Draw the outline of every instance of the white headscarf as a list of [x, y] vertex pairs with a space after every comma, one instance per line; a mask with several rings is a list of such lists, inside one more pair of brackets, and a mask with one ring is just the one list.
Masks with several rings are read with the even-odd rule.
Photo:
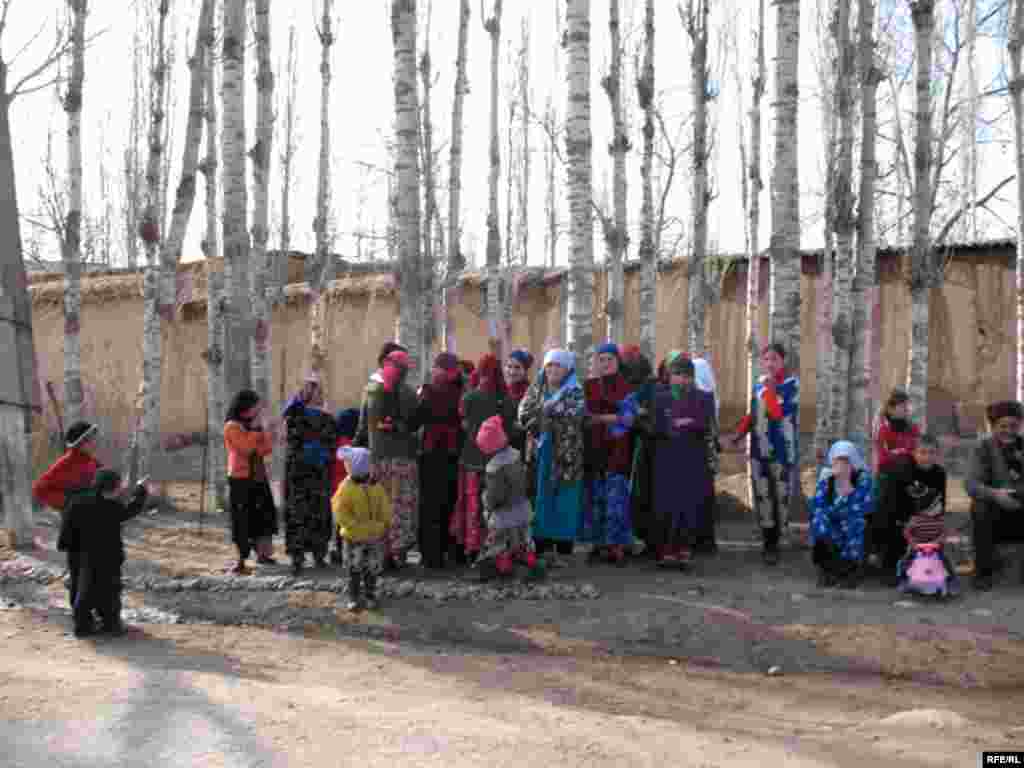
[[695, 377], [695, 384], [698, 389], [711, 394], [714, 398], [716, 411], [716, 419], [719, 414], [720, 407], [715, 378], [710, 363], [705, 359], [700, 357], [696, 357], [692, 359], [694, 367]]
[[543, 362], [544, 367], [550, 363], [556, 363], [571, 372], [575, 369], [575, 358], [573, 354], [567, 350], [555, 348], [548, 351], [545, 355]]
[[834, 442], [828, 453], [826, 461], [826, 466], [822, 471], [820, 475], [819, 480], [826, 478], [832, 475], [832, 462], [838, 458], [846, 458], [850, 463], [853, 469], [857, 471], [866, 471], [867, 465], [858, 447], [850, 441], [846, 440], [841, 440]]
[[354, 477], [364, 477], [370, 474], [370, 453], [367, 449], [358, 447], [346, 446], [338, 449], [337, 454], [338, 458], [349, 463], [351, 468], [351, 475]]

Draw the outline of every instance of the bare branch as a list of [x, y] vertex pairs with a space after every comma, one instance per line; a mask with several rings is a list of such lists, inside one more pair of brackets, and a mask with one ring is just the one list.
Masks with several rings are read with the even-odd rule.
[[987, 205], [1003, 188], [1016, 179], [1016, 173], [1005, 178], [996, 185], [987, 193], [976, 201], [963, 206], [954, 213], [946, 222], [935, 239], [934, 243], [936, 247], [942, 244], [949, 233], [962, 216], [969, 212], [973, 208], [987, 208]]

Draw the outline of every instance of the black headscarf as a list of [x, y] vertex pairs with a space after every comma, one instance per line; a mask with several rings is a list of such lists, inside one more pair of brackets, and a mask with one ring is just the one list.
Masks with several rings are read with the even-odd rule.
[[241, 414], [257, 405], [260, 401], [260, 397], [255, 391], [248, 389], [244, 389], [239, 391], [232, 401], [225, 418], [225, 422], [233, 421], [245, 424], [248, 424], [247, 420], [242, 418]]

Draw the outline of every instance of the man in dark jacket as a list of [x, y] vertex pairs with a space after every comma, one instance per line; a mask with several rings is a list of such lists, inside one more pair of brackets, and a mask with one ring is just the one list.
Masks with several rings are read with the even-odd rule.
[[117, 471], [99, 470], [92, 491], [75, 496], [66, 510], [58, 543], [58, 549], [77, 554], [77, 577], [78, 589], [73, 608], [74, 632], [77, 638], [94, 634], [96, 629], [93, 619], [94, 610], [100, 615], [105, 633], [118, 634], [123, 631], [120, 619], [121, 601], [121, 568], [125, 559], [121, 524], [142, 512], [148, 493], [142, 482], [136, 487], [127, 504], [120, 500], [121, 476]]
[[1006, 541], [1024, 541], [1024, 460], [1024, 441], [1020, 434], [1024, 413], [1024, 406], [1015, 401], [1004, 401], [989, 406], [987, 414], [992, 433], [979, 441], [972, 458], [966, 482], [967, 493], [973, 500], [972, 511], [975, 564], [974, 587], [979, 590], [986, 591], [992, 589], [996, 546]]

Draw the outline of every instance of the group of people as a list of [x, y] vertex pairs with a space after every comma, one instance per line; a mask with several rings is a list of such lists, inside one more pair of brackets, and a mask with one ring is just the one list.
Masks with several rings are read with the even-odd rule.
[[[696, 552], [715, 552], [715, 482], [722, 443], [749, 440], [754, 513], [762, 531], [764, 562], [776, 565], [799, 466], [799, 380], [785, 366], [785, 350], [777, 343], [764, 348], [749, 411], [728, 439], [719, 433], [719, 403], [709, 362], [673, 350], [655, 367], [636, 346], [599, 345], [589, 378], [579, 376], [574, 355], [563, 349], [548, 350], [535, 372], [533, 355], [516, 349], [503, 361], [490, 352], [473, 364], [444, 351], [433, 360], [428, 381], [416, 390], [409, 380], [410, 357], [401, 345], [389, 341], [381, 350], [359, 406], [328, 414], [319, 380], [311, 374], [278, 417], [265, 417], [265, 404], [251, 389], [236, 393], [225, 418], [224, 437], [228, 458], [231, 534], [239, 555], [231, 570], [244, 575], [254, 552], [259, 564], [274, 564], [272, 538], [278, 531], [278, 516], [266, 466], [282, 427], [287, 447], [283, 488], [285, 548], [295, 574], [301, 573], [309, 554], [319, 568], [331, 557], [348, 575], [349, 608], [373, 606], [380, 572], [404, 568], [415, 551], [427, 569], [471, 564], [481, 581], [519, 574], [530, 580], [564, 564], [578, 543], [588, 545], [590, 562], [624, 563], [638, 538], [660, 566], [687, 566]], [[960, 583], [944, 551], [947, 475], [938, 462], [938, 441], [911, 422], [907, 394], [896, 390], [880, 414], [870, 469], [855, 444], [843, 439], [832, 445], [809, 508], [813, 558], [822, 586], [856, 587], [875, 559], [885, 582], [910, 591], [952, 595]], [[144, 483], [131, 490], [95, 459], [96, 425], [78, 421], [66, 431], [67, 452], [32, 486], [36, 500], [63, 512], [59, 546], [68, 556], [70, 596], [77, 634], [120, 630], [121, 523], [140, 512], [148, 495]], [[976, 589], [992, 589], [1000, 542], [1024, 539], [1024, 405], [1002, 401], [987, 408], [991, 432], [976, 445], [966, 483], [972, 506]]]
[[[832, 445], [810, 506], [813, 555], [821, 586], [857, 587], [873, 559], [884, 583], [910, 593], [941, 596], [956, 595], [961, 589], [960, 578], [946, 554], [948, 479], [946, 470], [940, 465], [940, 443], [934, 435], [922, 432], [910, 417], [908, 393], [894, 389], [881, 411], [874, 435], [873, 466], [869, 468], [857, 446], [843, 439]], [[1014, 401], [1001, 401], [986, 408], [990, 430], [975, 447], [964, 484], [972, 502], [973, 586], [980, 591], [991, 590], [996, 572], [1003, 566], [998, 550], [999, 544], [1024, 541], [1024, 444], [1020, 433], [1024, 417], [1024, 405]], [[1024, 583], [1024, 562], [1019, 577]]]

